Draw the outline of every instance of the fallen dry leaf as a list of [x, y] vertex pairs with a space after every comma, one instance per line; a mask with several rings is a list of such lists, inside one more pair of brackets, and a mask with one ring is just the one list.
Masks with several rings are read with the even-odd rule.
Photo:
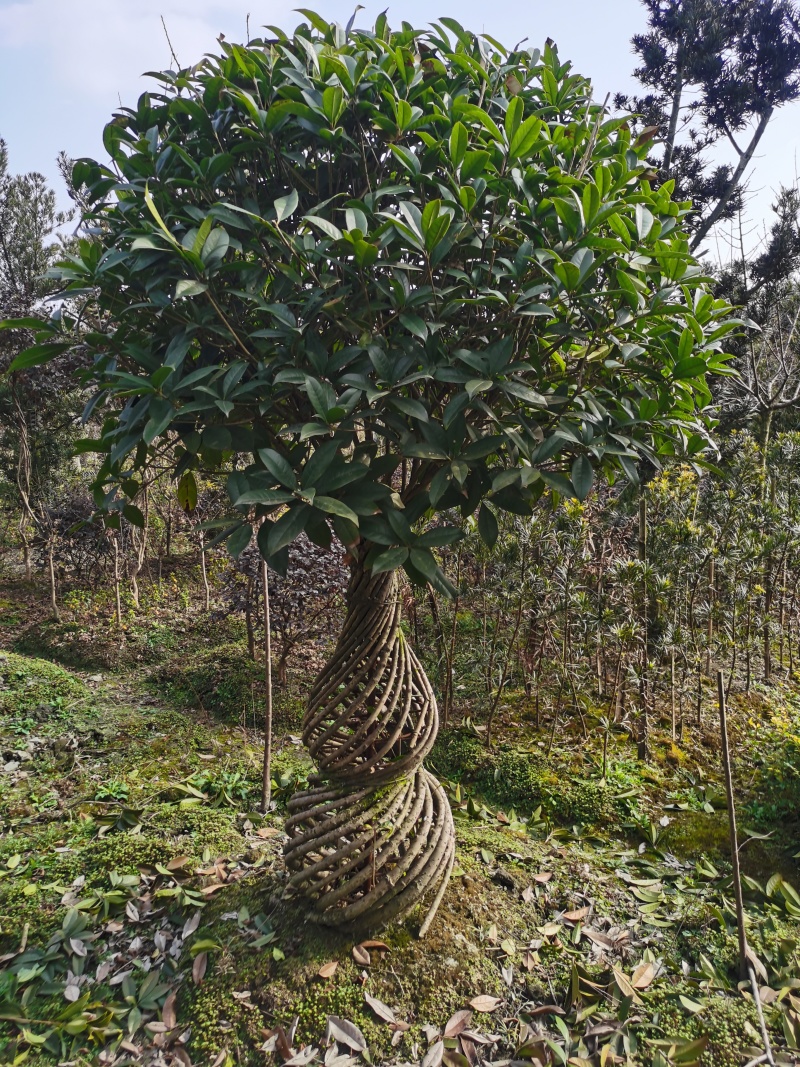
[[597, 944], [606, 949], [612, 950], [615, 944], [613, 940], [603, 933], [592, 929], [588, 927], [582, 927], [582, 935]]
[[360, 947], [369, 950], [385, 951], [387, 952], [391, 951], [390, 947], [385, 942], [378, 940], [366, 940], [360, 943]]
[[541, 872], [534, 875], [534, 880], [538, 883], [543, 884], [551, 880], [553, 876], [553, 872]]
[[345, 1045], [356, 1052], [364, 1052], [368, 1047], [362, 1031], [352, 1022], [336, 1016], [329, 1016], [327, 1022], [328, 1036]]
[[525, 1011], [526, 1016], [534, 1017], [551, 1014], [556, 1015], [564, 1015], [565, 1013], [564, 1009], [557, 1005], [551, 1004], [544, 1004]]
[[488, 995], [478, 995], [469, 1002], [471, 1007], [476, 1011], [483, 1013], [492, 1013], [501, 1003], [501, 999]]
[[199, 953], [195, 958], [192, 969], [192, 974], [193, 980], [196, 985], [201, 985], [206, 971], [208, 959], [208, 953], [204, 951]]
[[364, 996], [365, 1001], [377, 1016], [382, 1020], [388, 1023], [396, 1023], [396, 1018], [393, 1010], [382, 1002], [365, 991]]
[[521, 895], [522, 899], [525, 903], [531, 902], [535, 897], [535, 893], [534, 889], [530, 885], [523, 890]]
[[444, 1051], [444, 1046], [443, 1041], [439, 1040], [429, 1048], [421, 1062], [421, 1067], [438, 1067], [442, 1062]]
[[641, 999], [627, 977], [618, 967], [614, 967], [613, 970], [614, 979], [623, 997], [631, 997], [634, 1004], [642, 1004]]
[[162, 1008], [162, 1020], [168, 1029], [173, 1029], [176, 1025], [177, 1021], [175, 1009], [176, 994], [173, 990], [167, 997]]
[[266, 839], [277, 835], [281, 833], [280, 829], [273, 827], [261, 827], [256, 832], [259, 837]]
[[589, 912], [589, 906], [585, 906], [578, 909], [563, 913], [563, 918], [571, 922], [578, 922], [585, 918]]
[[635, 969], [631, 978], [631, 984], [635, 989], [642, 990], [647, 988], [651, 983], [655, 976], [655, 966], [650, 962], [644, 962]]
[[445, 1039], [456, 1037], [469, 1026], [473, 1012], [469, 1009], [462, 1009], [454, 1014], [448, 1021], [445, 1027], [443, 1035]]
[[352, 955], [355, 962], [361, 966], [370, 966], [371, 962], [370, 953], [362, 945], [354, 945], [352, 951]]
[[181, 855], [170, 860], [166, 865], [167, 870], [174, 871], [181, 869], [192, 861], [189, 856]]
[[320, 967], [317, 973], [320, 978], [327, 979], [331, 978], [338, 968], [338, 961], [330, 961]]
[[205, 896], [209, 896], [226, 887], [225, 883], [217, 883], [207, 886], [201, 889], [201, 894]]

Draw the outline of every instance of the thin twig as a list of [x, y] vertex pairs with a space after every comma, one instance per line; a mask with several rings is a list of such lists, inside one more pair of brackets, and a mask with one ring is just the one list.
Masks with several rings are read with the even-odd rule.
[[165, 36], [169, 47], [171, 56], [178, 70], [182, 69], [180, 63], [175, 53], [166, 25], [163, 14], [160, 17]]

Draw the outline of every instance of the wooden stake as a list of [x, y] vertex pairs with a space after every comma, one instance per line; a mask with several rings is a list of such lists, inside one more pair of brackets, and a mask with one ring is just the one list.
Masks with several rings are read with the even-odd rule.
[[727, 714], [725, 688], [722, 670], [717, 670], [717, 683], [721, 733], [722, 763], [726, 789], [729, 821], [729, 828], [734, 891], [738, 930], [740, 978], [748, 979], [748, 950], [744, 920], [744, 908], [739, 860], [739, 854], [733, 786], [727, 727]]
[[261, 569], [264, 603], [264, 616], [265, 638], [264, 644], [265, 656], [265, 711], [261, 809], [265, 815], [269, 808], [271, 800], [271, 772], [272, 720], [273, 716], [270, 612], [269, 597], [268, 575], [266, 561], [262, 559], [261, 564]]

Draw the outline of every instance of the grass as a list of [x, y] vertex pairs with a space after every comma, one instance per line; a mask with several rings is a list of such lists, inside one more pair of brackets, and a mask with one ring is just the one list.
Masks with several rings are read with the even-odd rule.
[[[296, 1044], [321, 1041], [330, 1015], [358, 1025], [376, 1063], [418, 1061], [428, 1047], [427, 1025], [441, 1031], [451, 1016], [480, 994], [498, 998], [496, 1011], [472, 1016], [471, 1028], [498, 1039], [485, 1047], [488, 1058], [512, 1057], [525, 1033], [551, 1041], [572, 1063], [598, 1063], [602, 1045], [612, 1048], [605, 1062], [641, 1065], [676, 1062], [735, 1067], [759, 1042], [753, 1005], [737, 991], [735, 929], [713, 730], [688, 730], [677, 747], [657, 733], [652, 764], [640, 765], [625, 737], [611, 738], [607, 776], [601, 779], [601, 738], [568, 728], [547, 756], [547, 722], [539, 735], [526, 714], [523, 693], [510, 698], [491, 753], [468, 723], [452, 727], [440, 737], [430, 761], [447, 785], [459, 838], [456, 872], [427, 940], [416, 940], [421, 913], [379, 935], [387, 944], [366, 967], [353, 958], [354, 937], [313, 926], [301, 901], [286, 898], [282, 850], [285, 801], [311, 767], [296, 737], [304, 678], [299, 663], [276, 720], [275, 812], [259, 816], [261, 737], [253, 718], [240, 710], [260, 671], [245, 660], [235, 633], [210, 652], [200, 622], [174, 634], [149, 672], [128, 666], [97, 681], [38, 657], [0, 651], [0, 744], [5, 760], [0, 801], [0, 971], [0, 1062], [99, 1063], [101, 1051], [152, 1058], [160, 1023], [174, 1013], [192, 1063], [262, 1064], [265, 1036], [298, 1018]], [[731, 709], [743, 827], [758, 834], [743, 850], [749, 937], [777, 997], [766, 1009], [773, 1040], [790, 1063], [800, 984], [800, 899], [797, 895], [797, 805], [800, 698], [792, 687], [776, 687]], [[407, 1029], [394, 1030], [367, 1004], [365, 993], [390, 1007]], [[630, 996], [633, 975], [650, 964], [654, 976]], [[339, 965], [329, 979], [318, 972], [333, 961]], [[554, 1003], [564, 1015], [534, 1013]], [[670, 1042], [686, 1053], [669, 1060]]]

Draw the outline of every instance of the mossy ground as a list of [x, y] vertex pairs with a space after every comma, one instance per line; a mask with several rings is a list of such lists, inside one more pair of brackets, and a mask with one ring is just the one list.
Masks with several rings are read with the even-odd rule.
[[[211, 1063], [222, 1049], [238, 1064], [261, 1064], [264, 1035], [296, 1018], [298, 1041], [319, 1041], [329, 1015], [345, 1017], [363, 1030], [374, 1062], [414, 1061], [427, 1047], [423, 1026], [440, 1027], [479, 993], [499, 997], [497, 1013], [474, 1016], [472, 1028], [500, 1035], [492, 1056], [513, 1052], [525, 1012], [539, 1004], [564, 1004], [576, 1062], [597, 1063], [599, 1045], [585, 1033], [597, 1019], [613, 1019], [607, 1040], [627, 1041], [630, 1064], [651, 1065], [658, 1041], [709, 1039], [701, 1064], [734, 1067], [758, 1040], [754, 1007], [736, 991], [736, 952], [724, 816], [712, 715], [677, 742], [657, 731], [650, 765], [637, 762], [628, 739], [612, 736], [603, 779], [600, 738], [570, 726], [549, 750], [548, 723], [537, 733], [523, 694], [513, 694], [501, 715], [492, 751], [467, 724], [453, 726], [441, 736], [429, 762], [445, 780], [456, 818], [458, 849], [455, 875], [427, 939], [415, 938], [422, 912], [381, 934], [389, 949], [373, 951], [369, 968], [353, 960], [355, 936], [326, 930], [309, 922], [301, 902], [284, 899], [282, 824], [284, 799], [310, 768], [296, 737], [305, 678], [299, 669], [277, 705], [274, 774], [278, 811], [265, 818], [257, 814], [262, 745], [251, 697], [261, 675], [234, 632], [209, 647], [207, 626], [173, 627], [154, 662], [92, 679], [91, 667], [72, 672], [39, 657], [0, 651], [0, 742], [6, 769], [0, 780], [0, 953], [46, 946], [75, 908], [98, 938], [85, 942], [88, 975], [112, 955], [118, 972], [130, 970], [139, 997], [148, 968], [156, 967], [177, 994], [178, 1021], [191, 1031], [188, 1048], [194, 1064]], [[732, 720], [743, 828], [771, 834], [744, 847], [750, 941], [768, 969], [768, 984], [778, 992], [800, 979], [800, 910], [790, 890], [797, 877], [800, 701], [791, 687], [734, 704]], [[26, 1044], [17, 1024], [0, 1021], [0, 1063], [29, 1048], [29, 1065], [80, 1056], [80, 1063], [98, 1062], [84, 1031], [66, 1035], [62, 1027], [27, 1026], [33, 1036], [51, 1032], [44, 1050]], [[98, 1018], [109, 1009], [121, 1030], [144, 1048], [148, 1034], [132, 1028], [131, 1006], [108, 975], [88, 985]], [[23, 1006], [31, 1019], [55, 1008], [40, 978], [12, 978], [0, 973], [0, 1002], [19, 1003], [27, 986], [35, 993]], [[614, 977], [650, 960], [659, 974], [627, 1008]], [[391, 1007], [408, 1028], [397, 1040], [364, 1000], [365, 991]], [[781, 1005], [766, 1008], [773, 1039], [792, 1063]], [[6, 593], [4, 619], [30, 615]], [[60, 976], [77, 963], [66, 948], [53, 965]], [[192, 963], [205, 951], [208, 963], [201, 980], [192, 979]], [[158, 1020], [164, 994], [141, 1017]], [[199, 926], [183, 939], [184, 924], [199, 911]], [[321, 966], [337, 961], [333, 977], [318, 977]], [[3, 631], [7, 646], [19, 640], [12, 625]], [[545, 1017], [551, 1039], [564, 1041]]]

